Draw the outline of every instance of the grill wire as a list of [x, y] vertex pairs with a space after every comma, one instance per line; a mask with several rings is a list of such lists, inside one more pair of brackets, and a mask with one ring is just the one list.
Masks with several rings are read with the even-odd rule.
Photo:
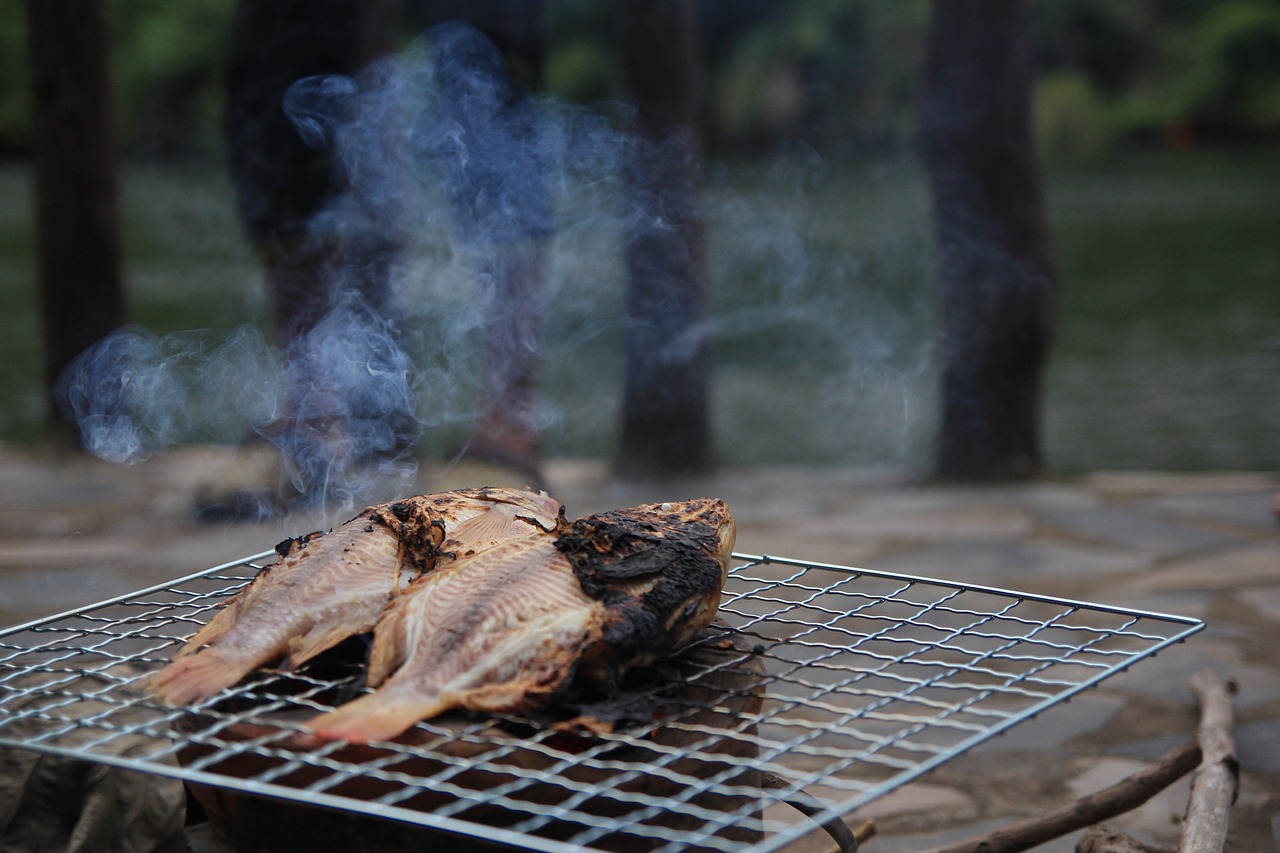
[[613, 733], [587, 734], [513, 718], [465, 715], [418, 724], [411, 744], [300, 744], [298, 720], [329, 709], [348, 674], [257, 675], [194, 710], [167, 707], [147, 697], [141, 686], [225, 600], [244, 586], [273, 554], [261, 554], [103, 603], [0, 632], [0, 744], [213, 785], [224, 792], [267, 795], [538, 850], [778, 850], [817, 826], [786, 803], [805, 791], [823, 804], [817, 823], [846, 814], [944, 762], [1203, 628], [1198, 620], [917, 577], [773, 557], [736, 554], [717, 622], [680, 665], [663, 667], [630, 698], [652, 712], [642, 725], [619, 726]]

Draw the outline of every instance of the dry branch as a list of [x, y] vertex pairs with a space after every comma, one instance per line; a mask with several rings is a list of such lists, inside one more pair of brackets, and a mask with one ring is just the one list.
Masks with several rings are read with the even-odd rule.
[[1041, 816], [1012, 824], [966, 840], [932, 849], [926, 853], [1014, 853], [1124, 813], [1141, 805], [1200, 764], [1202, 753], [1198, 743], [1188, 742], [1165, 755], [1157, 764], [1135, 773], [1115, 784]]
[[1213, 853], [1224, 849], [1231, 807], [1238, 793], [1239, 779], [1239, 765], [1233, 737], [1234, 715], [1233, 697], [1236, 691], [1235, 683], [1207, 670], [1196, 673], [1189, 682], [1200, 703], [1201, 711], [1198, 739], [1203, 752], [1203, 759], [1193, 778], [1179, 851], [1183, 853]]

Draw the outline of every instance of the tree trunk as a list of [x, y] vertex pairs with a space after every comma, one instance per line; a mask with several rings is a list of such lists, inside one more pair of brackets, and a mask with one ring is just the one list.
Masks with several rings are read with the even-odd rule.
[[1042, 375], [1049, 348], [1056, 304], [1056, 287], [1030, 125], [1032, 49], [1030, 0], [934, 0], [921, 115], [921, 148], [933, 190], [941, 282], [942, 426], [936, 473], [944, 481], [1032, 477], [1042, 466], [1039, 426]]
[[125, 309], [119, 229], [116, 141], [110, 81], [109, 32], [104, 0], [27, 0], [29, 60], [31, 72], [35, 186], [40, 299], [45, 347], [45, 380], [53, 423], [61, 423], [52, 390], [59, 375], [74, 357], [124, 323]]
[[708, 405], [710, 362], [705, 325], [707, 279], [701, 192], [701, 152], [696, 127], [701, 87], [701, 61], [696, 36], [693, 4], [687, 0], [629, 0], [624, 4], [627, 38], [625, 51], [628, 88], [636, 103], [637, 142], [627, 178], [633, 214], [626, 218], [626, 258], [628, 273], [624, 392], [618, 471], [625, 476], [658, 477], [699, 472], [711, 467], [711, 447]]

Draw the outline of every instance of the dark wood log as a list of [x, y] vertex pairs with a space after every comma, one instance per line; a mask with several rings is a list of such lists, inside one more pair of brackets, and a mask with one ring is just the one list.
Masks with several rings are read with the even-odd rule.
[[628, 477], [661, 477], [706, 471], [712, 462], [709, 410], [710, 357], [705, 326], [707, 282], [701, 187], [701, 149], [697, 128], [701, 86], [701, 58], [695, 31], [694, 9], [691, 0], [628, 0], [623, 5], [627, 36], [625, 51], [627, 85], [636, 107], [635, 128], [638, 138], [628, 173], [629, 213], [625, 221], [627, 272], [624, 396], [617, 470]]
[[40, 301], [45, 353], [44, 375], [53, 423], [60, 423], [52, 391], [57, 378], [74, 357], [126, 322], [118, 207], [117, 143], [111, 84], [109, 31], [105, 0], [28, 0], [27, 6]]
[[1200, 763], [1201, 749], [1195, 742], [1188, 742], [1165, 755], [1157, 764], [1129, 776], [1115, 784], [1048, 813], [957, 842], [932, 849], [926, 853], [1015, 853], [1111, 818], [1136, 808], [1192, 770]]
[[1198, 699], [1201, 709], [1201, 718], [1197, 735], [1203, 754], [1203, 760], [1193, 778], [1179, 851], [1183, 853], [1210, 853], [1223, 850], [1226, 843], [1231, 808], [1238, 794], [1239, 782], [1239, 763], [1236, 753], [1233, 732], [1235, 683], [1207, 670], [1196, 673], [1191, 680], [1191, 687]]
[[1030, 124], [1032, 55], [1031, 3], [1026, 0], [934, 0], [920, 117], [920, 144], [933, 195], [941, 294], [942, 422], [936, 475], [945, 481], [1033, 477], [1042, 467], [1039, 421], [1042, 375], [1050, 343], [1056, 304], [1056, 286]]

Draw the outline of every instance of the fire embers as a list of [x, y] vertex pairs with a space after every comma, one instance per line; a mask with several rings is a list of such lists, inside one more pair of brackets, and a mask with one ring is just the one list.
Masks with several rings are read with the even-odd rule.
[[[365, 678], [372, 691], [308, 722], [316, 737], [360, 742], [394, 739], [418, 722], [449, 710], [531, 713], [552, 707], [576, 675], [609, 689], [632, 667], [649, 665], [689, 644], [711, 622], [717, 610], [735, 533], [733, 518], [722, 501], [708, 499], [619, 510], [570, 521], [548, 496], [492, 490], [466, 490], [466, 500], [489, 500], [491, 505], [459, 522], [437, 518], [461, 492], [412, 498], [368, 510], [354, 521], [356, 534], [396, 540], [395, 573], [407, 567], [414, 577], [405, 589], [380, 587], [384, 605], [377, 614]], [[187, 686], [191, 679], [167, 674], [202, 655], [220, 659], [223, 634], [208, 640], [208, 627], [188, 643], [188, 649], [207, 641], [210, 645], [172, 664], [152, 682], [157, 695], [177, 704], [204, 699], [280, 654], [256, 662], [230, 680], [212, 678], [200, 691]], [[297, 665], [292, 641], [284, 642], [285, 665]], [[266, 620], [274, 603], [264, 597], [258, 606]], [[256, 587], [257, 582], [228, 605], [230, 611]], [[289, 551], [303, 555], [325, 539]]]

